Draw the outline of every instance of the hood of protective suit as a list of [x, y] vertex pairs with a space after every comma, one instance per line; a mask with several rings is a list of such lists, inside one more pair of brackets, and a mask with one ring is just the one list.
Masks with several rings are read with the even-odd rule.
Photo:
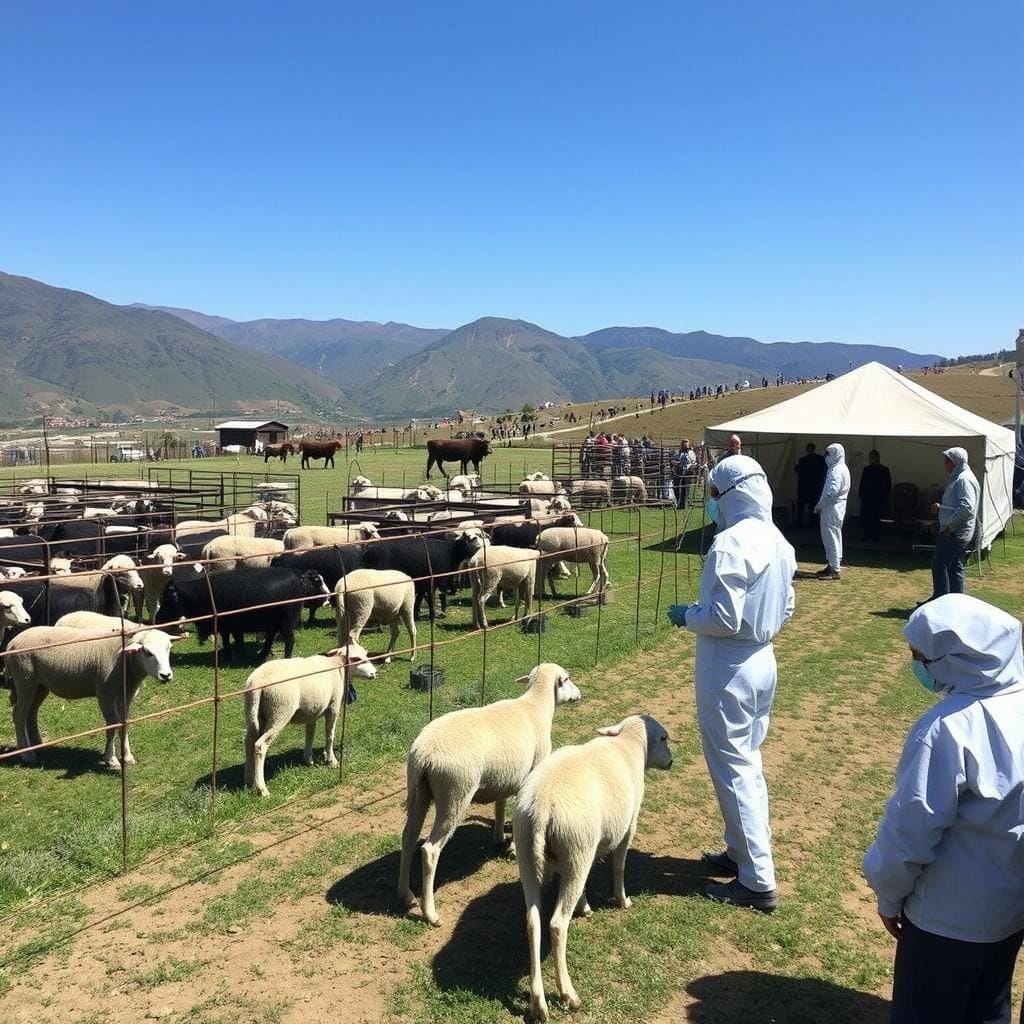
[[1024, 654], [1022, 650], [1022, 627], [1018, 620], [1000, 609], [967, 594], [948, 594], [927, 603], [912, 614], [904, 631], [907, 642], [930, 662], [928, 668], [939, 683], [954, 693], [984, 697], [1012, 687], [1024, 689]]
[[845, 462], [845, 451], [842, 445], [838, 443], [833, 443], [828, 446], [825, 451], [825, 456], [827, 467], [832, 468]]
[[718, 492], [718, 500], [723, 526], [727, 528], [744, 519], [750, 518], [770, 522], [773, 497], [764, 469], [755, 459], [743, 455], [733, 455], [721, 461], [709, 473], [708, 479]]
[[968, 454], [965, 449], [958, 447], [954, 447], [944, 451], [943, 455], [954, 463], [954, 468], [951, 475], [956, 476], [968, 466]]

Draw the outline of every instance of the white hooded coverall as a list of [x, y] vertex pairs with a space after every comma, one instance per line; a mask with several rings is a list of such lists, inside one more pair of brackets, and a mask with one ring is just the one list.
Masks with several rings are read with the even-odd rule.
[[739, 865], [739, 881], [749, 889], [766, 892], [775, 888], [767, 789], [762, 770], [760, 748], [766, 736], [778, 672], [771, 640], [793, 613], [795, 599], [792, 581], [796, 568], [794, 551], [771, 520], [772, 493], [761, 465], [747, 456], [736, 455], [719, 463], [707, 477], [719, 493], [720, 526], [706, 559], [697, 602], [685, 612], [686, 626], [697, 635], [695, 675], [696, 703], [702, 746], [725, 825], [725, 843], [728, 854]]
[[821, 495], [814, 511], [820, 512], [820, 530], [828, 565], [838, 572], [841, 568], [843, 548], [842, 529], [851, 482], [849, 470], [845, 463], [845, 452], [842, 444], [834, 443], [826, 447], [825, 456], [828, 469]]

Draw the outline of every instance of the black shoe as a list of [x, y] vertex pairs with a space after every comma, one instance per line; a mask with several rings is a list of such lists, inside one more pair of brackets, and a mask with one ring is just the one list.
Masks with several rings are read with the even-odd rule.
[[915, 604], [915, 610], [920, 608], [935, 599], [931, 596], [930, 598], [920, 601]]
[[727, 850], [718, 852], [704, 851], [701, 856], [701, 865], [710, 875], [729, 878], [738, 877], [738, 864], [729, 856]]
[[814, 574], [815, 578], [820, 578], [818, 579], [826, 578], [831, 571], [831, 567], [827, 566]]
[[828, 566], [827, 568], [816, 574], [816, 578], [823, 580], [841, 580], [841, 572]]
[[709, 884], [705, 891], [707, 896], [714, 901], [732, 906], [749, 908], [764, 913], [772, 913], [778, 906], [779, 902], [777, 890], [773, 889], [768, 891], [755, 891], [748, 888], [737, 880], [722, 884]]

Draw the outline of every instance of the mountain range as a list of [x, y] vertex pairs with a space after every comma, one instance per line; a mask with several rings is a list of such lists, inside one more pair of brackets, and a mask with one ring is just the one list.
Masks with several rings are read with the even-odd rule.
[[838, 372], [870, 360], [913, 368], [932, 364], [940, 357], [877, 346], [830, 343], [763, 343], [748, 337], [726, 337], [705, 332], [675, 333], [652, 327], [611, 327], [578, 337], [565, 337], [523, 320], [485, 317], [451, 330], [351, 320], [264, 319], [241, 322], [182, 308], [137, 304], [121, 307], [81, 293], [0, 272], [0, 392], [4, 419], [38, 415], [38, 406], [83, 416], [113, 409], [156, 415], [169, 410], [250, 413], [379, 419], [441, 415], [468, 408], [498, 411], [549, 401], [609, 399], [666, 388], [677, 390], [764, 376], [806, 377]]

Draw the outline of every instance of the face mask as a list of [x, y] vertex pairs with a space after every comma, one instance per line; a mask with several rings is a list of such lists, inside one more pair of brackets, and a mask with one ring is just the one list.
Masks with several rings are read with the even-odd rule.
[[918, 681], [925, 689], [931, 693], [938, 693], [942, 691], [943, 687], [928, 668], [921, 661], [914, 659], [911, 664], [912, 670], [914, 675]]
[[706, 510], [708, 518], [717, 525], [720, 525], [720, 509], [718, 500], [714, 497], [709, 497], [706, 504]]

